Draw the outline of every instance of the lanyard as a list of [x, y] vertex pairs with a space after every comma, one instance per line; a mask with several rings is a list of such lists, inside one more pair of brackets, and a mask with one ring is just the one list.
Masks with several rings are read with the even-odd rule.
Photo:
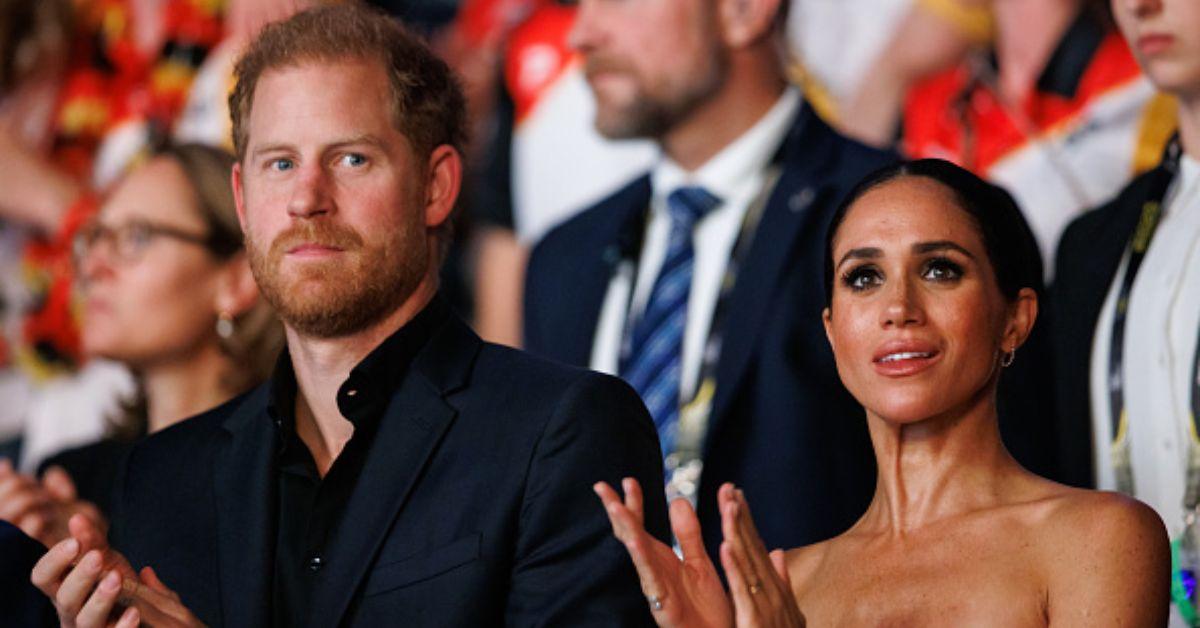
[[[1161, 166], [1152, 176], [1149, 186], [1149, 193], [1143, 205], [1137, 226], [1132, 239], [1126, 269], [1119, 285], [1110, 341], [1108, 373], [1110, 416], [1113, 437], [1110, 452], [1118, 490], [1130, 495], [1134, 494], [1134, 486], [1129, 437], [1129, 418], [1124, 396], [1124, 340], [1129, 304], [1135, 279], [1162, 218], [1162, 204], [1169, 188], [1178, 173], [1181, 149], [1177, 138], [1173, 138], [1166, 149]], [[1200, 504], [1200, 427], [1196, 424], [1200, 415], [1200, 372], [1200, 338], [1193, 356], [1190, 382], [1189, 451], [1185, 501], [1185, 509], [1190, 512]]]
[[[741, 264], [745, 258], [770, 195], [781, 174], [781, 169], [775, 164], [767, 170], [761, 190], [750, 203], [744, 216], [723, 276], [703, 350], [697, 384], [690, 399], [681, 403], [675, 446], [664, 461], [668, 498], [685, 497], [695, 505], [702, 466], [701, 456], [711, 412], [711, 405], [716, 388], [716, 374], [723, 338], [723, 325]], [[636, 272], [631, 278], [626, 320], [620, 359], [622, 363], [628, 358], [633, 319], [629, 315], [638, 278]]]

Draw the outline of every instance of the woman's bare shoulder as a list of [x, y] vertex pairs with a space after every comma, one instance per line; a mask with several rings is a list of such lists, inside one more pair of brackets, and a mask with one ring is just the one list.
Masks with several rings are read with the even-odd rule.
[[819, 570], [827, 557], [830, 545], [833, 539], [809, 545], [791, 549], [785, 552], [785, 560], [793, 590], [798, 595], [808, 589]]
[[1051, 500], [1040, 527], [1039, 552], [1046, 579], [1049, 615], [1060, 623], [1070, 624], [1095, 616], [1087, 614], [1099, 612], [1114, 623], [1141, 626], [1163, 625], [1166, 620], [1166, 592], [1170, 585], [1170, 551], [1166, 529], [1155, 511], [1143, 503], [1119, 493], [1064, 488], [1064, 492]]
[[1071, 544], [1091, 544], [1109, 539], [1115, 542], [1130, 539], [1139, 539], [1143, 541], [1160, 537], [1166, 538], [1165, 528], [1157, 513], [1147, 505], [1135, 499], [1116, 492], [1087, 490], [1057, 485], [1060, 489], [1047, 499], [1044, 524], [1046, 531], [1060, 542], [1067, 542]]

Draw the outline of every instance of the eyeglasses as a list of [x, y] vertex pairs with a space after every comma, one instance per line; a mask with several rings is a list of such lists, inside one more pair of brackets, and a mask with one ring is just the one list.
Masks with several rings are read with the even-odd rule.
[[116, 260], [122, 263], [134, 263], [141, 259], [149, 245], [157, 238], [164, 237], [209, 248], [211, 236], [196, 234], [169, 226], [156, 224], [142, 220], [133, 220], [116, 227], [106, 226], [97, 222], [86, 227], [76, 234], [72, 243], [73, 260], [78, 266], [101, 242], [108, 245]]

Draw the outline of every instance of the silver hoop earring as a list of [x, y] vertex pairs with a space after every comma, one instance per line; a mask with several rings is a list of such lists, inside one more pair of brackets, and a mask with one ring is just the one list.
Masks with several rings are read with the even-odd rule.
[[223, 340], [228, 341], [233, 335], [235, 330], [232, 316], [227, 312], [222, 311], [218, 313], [216, 324], [216, 334]]
[[1005, 368], [1006, 368], [1012, 365], [1015, 359], [1016, 348], [1014, 348], [1006, 352], [1001, 356], [1000, 365]]

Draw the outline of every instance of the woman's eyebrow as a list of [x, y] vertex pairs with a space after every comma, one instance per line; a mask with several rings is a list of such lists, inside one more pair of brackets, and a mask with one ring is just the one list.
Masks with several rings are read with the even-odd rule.
[[956, 251], [971, 259], [976, 259], [973, 255], [963, 247], [952, 241], [946, 240], [922, 242], [912, 245], [912, 251], [917, 254], [923, 254], [940, 251], [951, 250]]
[[876, 259], [883, 256], [883, 252], [880, 248], [870, 247], [864, 247], [849, 250], [838, 262], [836, 266], [840, 266], [849, 259]]

